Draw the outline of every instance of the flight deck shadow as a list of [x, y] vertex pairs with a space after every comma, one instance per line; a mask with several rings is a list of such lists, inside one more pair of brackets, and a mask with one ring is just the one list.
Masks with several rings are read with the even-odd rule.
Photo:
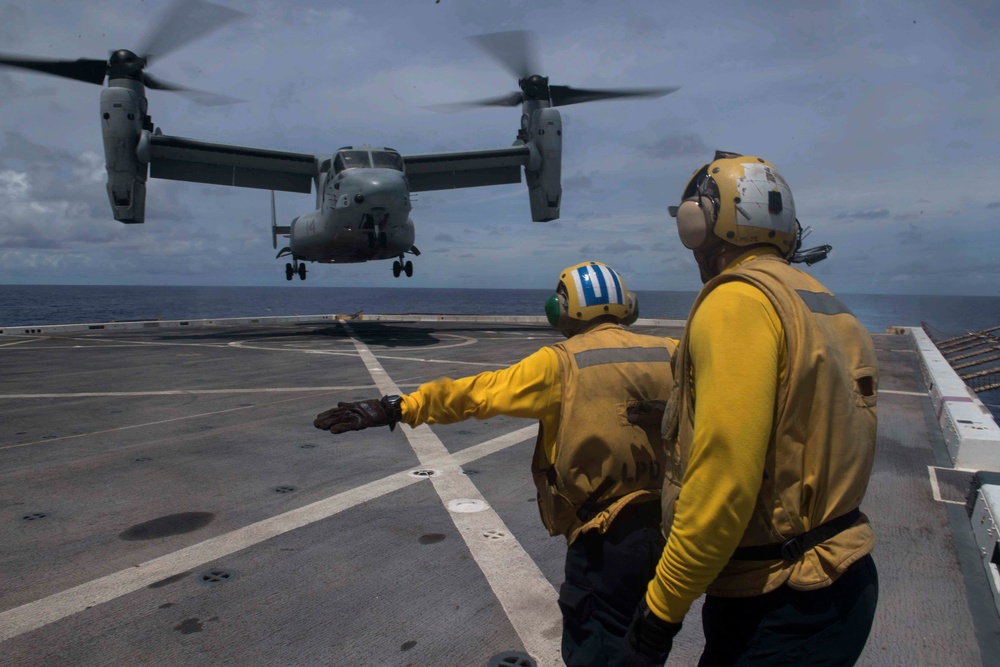
[[[293, 340], [300, 341], [309, 337], [347, 340], [352, 335], [365, 344], [386, 347], [421, 347], [453, 342], [451, 338], [439, 334], [471, 335], [494, 332], [498, 326], [487, 324], [463, 324], [456, 326], [451, 323], [444, 323], [440, 326], [429, 326], [425, 324], [369, 322], [359, 320], [348, 322], [350, 329], [335, 323], [298, 323], [280, 329], [247, 327], [230, 328], [220, 331], [207, 331], [203, 329], [192, 329], [175, 332], [164, 332], [156, 338], [162, 341], [191, 340], [196, 339], [206, 341], [243, 341], [247, 340], [280, 342]], [[502, 326], [504, 332], [555, 334], [555, 330], [541, 325]]]

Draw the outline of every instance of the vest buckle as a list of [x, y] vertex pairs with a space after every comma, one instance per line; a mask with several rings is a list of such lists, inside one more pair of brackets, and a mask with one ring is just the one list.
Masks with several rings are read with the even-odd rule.
[[783, 543], [780, 548], [780, 555], [782, 560], [793, 562], [798, 560], [804, 555], [805, 550], [801, 536], [797, 536], [790, 539]]

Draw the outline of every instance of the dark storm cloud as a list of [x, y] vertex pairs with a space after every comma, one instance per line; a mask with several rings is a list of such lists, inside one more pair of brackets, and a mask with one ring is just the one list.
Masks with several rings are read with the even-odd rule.
[[580, 248], [579, 253], [583, 254], [599, 256], [606, 254], [633, 252], [643, 250], [642, 246], [628, 243], [621, 240], [608, 244], [588, 244]]
[[907, 229], [896, 233], [896, 238], [901, 245], [910, 245], [922, 243], [926, 240], [926, 235], [923, 229], [910, 222], [907, 226]]
[[26, 161], [32, 164], [38, 164], [53, 168], [70, 159], [70, 155], [67, 151], [33, 142], [20, 132], [13, 130], [6, 130], [3, 139], [1, 158], [13, 158]]
[[663, 159], [686, 156], [701, 156], [712, 152], [700, 135], [689, 132], [677, 132], [645, 147], [644, 152], [651, 157]]
[[16, 44], [20, 41], [19, 36], [24, 34], [26, 27], [24, 11], [21, 8], [11, 5], [0, 6], [0, 40], [6, 47], [12, 44]]
[[889, 217], [890, 213], [887, 208], [880, 208], [849, 212], [841, 212], [836, 215], [834, 219], [843, 220], [874, 220], [885, 219]]
[[593, 188], [595, 172], [590, 172], [592, 173], [584, 174], [580, 173], [563, 179], [562, 185], [564, 190], [588, 190]]

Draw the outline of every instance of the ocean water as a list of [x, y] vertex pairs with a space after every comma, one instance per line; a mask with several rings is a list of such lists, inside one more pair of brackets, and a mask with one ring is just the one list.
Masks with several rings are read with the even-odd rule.
[[[78, 286], [0, 286], [0, 326], [104, 322], [146, 319], [172, 320], [235, 317], [370, 313], [389, 314], [417, 313], [458, 314], [541, 315], [550, 290], [505, 290], [422, 288], [324, 288], [299, 286], [261, 287]], [[936, 339], [1000, 325], [1000, 297], [841, 294], [840, 297], [870, 332], [883, 332], [887, 326], [920, 326], [925, 323]], [[693, 292], [639, 292], [640, 313], [643, 318], [685, 319], [697, 293]], [[979, 395], [995, 414], [1000, 417], [1000, 390]]]
[[[541, 315], [549, 290], [500, 290], [437, 288], [324, 288], [299, 286], [263, 287], [79, 286], [20, 286], [0, 285], [0, 326], [9, 326], [103, 322], [144, 319], [196, 319], [233, 317], [305, 315], [361, 312], [387, 314], [417, 313], [466, 314]], [[935, 335], [955, 334], [1000, 325], [1000, 297], [840, 294], [841, 298], [871, 332], [883, 332], [887, 326], [919, 326], [926, 322]], [[642, 317], [685, 319], [697, 293], [693, 292], [639, 291], [640, 312]]]

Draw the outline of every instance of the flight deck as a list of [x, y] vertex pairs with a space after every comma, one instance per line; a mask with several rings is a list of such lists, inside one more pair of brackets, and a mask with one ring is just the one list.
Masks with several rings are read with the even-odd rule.
[[[445, 425], [372, 429], [335, 436], [312, 427], [314, 415], [337, 403], [408, 391], [439, 376], [459, 377], [506, 366], [562, 338], [539, 318], [373, 317], [350, 321], [317, 317], [4, 328], [0, 343], [0, 665], [268, 665], [479, 666], [559, 665], [560, 616], [556, 602], [565, 553], [564, 539], [549, 537], [540, 521], [530, 469], [537, 424], [507, 417]], [[874, 471], [863, 507], [878, 535], [879, 607], [861, 665], [952, 666], [994, 665], [1000, 660], [1000, 622], [965, 507], [972, 472], [953, 468], [921, 371], [913, 338], [904, 334], [874, 334], [880, 364], [879, 437]], [[676, 641], [669, 665], [694, 665], [703, 643], [697, 602]], [[682, 321], [640, 320], [634, 331], [680, 337]]]

